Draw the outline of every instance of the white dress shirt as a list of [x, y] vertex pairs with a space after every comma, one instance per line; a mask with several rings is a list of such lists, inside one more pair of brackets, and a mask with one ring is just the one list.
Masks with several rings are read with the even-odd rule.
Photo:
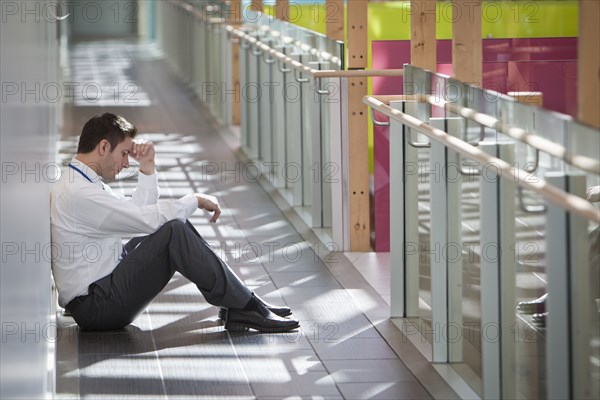
[[70, 164], [79, 169], [81, 173], [70, 167], [63, 170], [61, 177], [52, 189], [51, 198], [52, 269], [59, 295], [59, 304], [63, 307], [74, 298], [88, 293], [88, 285], [110, 274], [121, 260], [122, 248], [122, 236], [133, 236], [153, 233], [165, 223], [171, 220], [178, 219], [184, 221], [195, 212], [199, 205], [193, 193], [172, 201], [158, 201], [159, 195], [158, 183], [156, 173], [152, 175], [138, 174], [138, 184], [131, 197], [126, 197], [114, 192], [109, 186], [105, 185], [94, 171], [74, 157]]

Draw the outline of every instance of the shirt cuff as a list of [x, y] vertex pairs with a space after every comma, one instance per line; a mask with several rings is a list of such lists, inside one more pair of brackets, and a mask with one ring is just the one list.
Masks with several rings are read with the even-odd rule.
[[147, 175], [140, 172], [138, 174], [138, 186], [142, 188], [149, 189], [157, 188], [158, 186], [158, 178], [156, 172], [155, 172], [151, 175]]
[[185, 206], [186, 210], [186, 218], [187, 218], [194, 214], [195, 212], [198, 208], [198, 201], [195, 196], [194, 194], [189, 194], [179, 199], [179, 201], [183, 202]]

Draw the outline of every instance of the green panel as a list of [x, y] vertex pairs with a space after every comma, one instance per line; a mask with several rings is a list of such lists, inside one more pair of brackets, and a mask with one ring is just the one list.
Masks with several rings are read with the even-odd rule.
[[[515, 1], [490, 1], [483, 1], [482, 8], [482, 38], [523, 38], [546, 37], [578, 37], [578, 4], [577, 0]], [[371, 40], [410, 40], [410, 18], [411, 10], [409, 1], [400, 1], [396, 2], [369, 3], [369, 36]], [[469, 18], [469, 9], [462, 10], [454, 15], [451, 1], [438, 1], [436, 9], [437, 20], [436, 31], [438, 39], [452, 39], [452, 20], [460, 18]]]
[[[314, 4], [300, 4], [290, 1], [289, 6], [289, 18], [290, 22], [301, 27], [320, 33], [325, 34], [326, 30], [325, 19], [325, 5], [316, 3]], [[275, 5], [264, 5], [263, 7], [264, 13], [273, 16], [275, 15]]]

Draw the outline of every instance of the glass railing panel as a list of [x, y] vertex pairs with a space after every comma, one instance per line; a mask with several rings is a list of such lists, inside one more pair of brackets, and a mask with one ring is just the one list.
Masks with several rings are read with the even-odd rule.
[[[456, 168], [450, 168], [460, 181], [460, 240], [462, 276], [462, 294], [461, 298], [462, 320], [462, 363], [456, 365], [456, 369], [478, 395], [482, 395], [482, 340], [486, 339], [485, 331], [482, 320], [482, 293], [481, 289], [483, 248], [482, 244], [481, 201], [482, 168], [480, 164], [468, 158], [460, 156]], [[470, 87], [449, 78], [448, 101], [479, 112], [483, 112], [493, 115], [497, 115], [497, 104], [489, 99], [486, 92], [478, 88]], [[459, 124], [452, 133], [466, 142], [480, 148], [483, 142], [496, 142], [496, 131], [453, 113], [448, 113], [448, 118], [457, 120]]]
[[317, 49], [321, 54], [314, 61], [327, 61], [331, 63], [330, 69], [343, 69], [343, 43], [328, 38], [324, 35], [293, 24], [289, 22], [277, 20], [271, 16], [254, 11], [255, 10], [243, 9], [244, 25], [250, 28], [261, 29], [261, 27], [267, 27], [269, 32], [273, 31], [278, 33], [275, 34], [276, 44], [280, 45], [285, 44], [291, 44], [297, 47], [297, 51], [307, 52], [307, 48]]
[[[600, 226], [596, 223], [589, 220], [587, 228], [587, 243], [589, 263], [585, 275], [582, 280], [581, 285], [589, 284], [589, 292], [587, 299], [583, 299], [589, 311], [589, 340], [586, 346], [588, 351], [583, 353], [589, 356], [589, 360], [581, 360], [583, 373], [588, 374], [583, 382], [588, 381], [588, 388], [589, 398], [600, 398], [600, 392]], [[600, 135], [597, 128], [590, 127], [575, 121], [568, 124], [567, 147], [572, 153], [588, 157], [596, 162], [600, 161]], [[570, 174], [584, 175], [587, 189], [586, 198], [600, 209], [600, 175], [581, 170], [570, 165], [566, 167]]]
[[[418, 285], [416, 319], [411, 321], [416, 329], [432, 349], [435, 339], [433, 325], [432, 264], [431, 255], [432, 251], [431, 235], [432, 223], [430, 213], [430, 167], [430, 149], [426, 146], [430, 139], [416, 130], [404, 126], [403, 155], [405, 178], [403, 183], [404, 187], [404, 223], [405, 257], [404, 262], [406, 287], [410, 287], [414, 284]], [[431, 84], [432, 74], [426, 71], [406, 65], [404, 79], [404, 93], [408, 95], [423, 95], [431, 93]], [[408, 100], [402, 104], [404, 113], [423, 121], [429, 121], [431, 114], [431, 106], [426, 103]], [[413, 316], [410, 303], [412, 299], [406, 299], [407, 315]], [[418, 280], [413, 282], [416, 269]], [[391, 243], [391, 246], [398, 246], [398, 243]]]

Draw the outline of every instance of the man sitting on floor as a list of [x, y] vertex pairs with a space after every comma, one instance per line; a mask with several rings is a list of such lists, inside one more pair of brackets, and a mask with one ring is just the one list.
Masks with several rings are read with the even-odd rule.
[[[196, 285], [208, 302], [221, 307], [220, 315], [225, 316], [225, 329], [232, 331], [257, 330], [263, 332], [286, 332], [300, 327], [298, 321], [290, 317], [290, 308], [269, 305], [248, 289], [227, 265], [213, 251], [187, 219], [199, 208], [212, 213], [210, 222], [215, 223], [222, 212], [215, 196], [193, 193], [172, 201], [158, 201], [159, 193], [155, 168], [155, 146], [149, 141], [133, 141], [138, 130], [122, 117], [107, 113], [89, 120], [83, 128], [76, 155], [52, 190], [51, 201], [51, 223], [52, 247], [54, 251], [52, 270], [59, 294], [59, 304], [69, 312], [83, 330], [109, 330], [120, 329], [131, 323], [162, 290], [177, 271]], [[113, 181], [122, 168], [128, 168], [130, 154], [139, 164], [138, 184], [131, 197], [125, 197], [113, 192], [104, 182]], [[121, 237], [127, 235], [147, 235], [133, 240], [123, 247]]]

